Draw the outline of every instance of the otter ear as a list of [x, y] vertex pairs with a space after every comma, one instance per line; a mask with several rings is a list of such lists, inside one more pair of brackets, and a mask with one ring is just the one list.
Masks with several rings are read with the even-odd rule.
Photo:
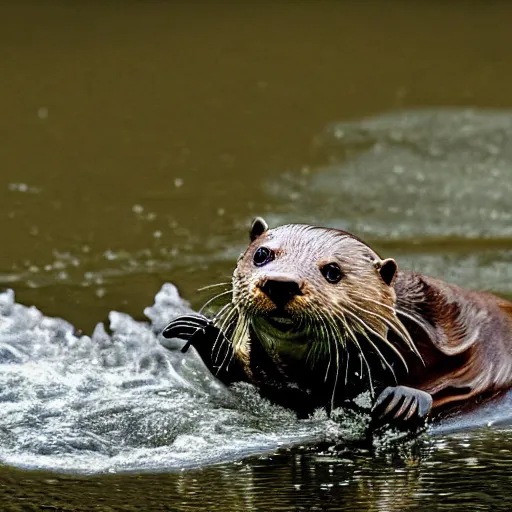
[[397, 271], [398, 267], [396, 261], [391, 258], [390, 258], [376, 262], [376, 267], [381, 276], [383, 280], [388, 286], [392, 285], [396, 276]]
[[252, 224], [250, 230], [250, 238], [251, 242], [253, 241], [266, 231], [268, 230], [268, 225], [265, 220], [261, 217], [257, 217], [253, 219]]

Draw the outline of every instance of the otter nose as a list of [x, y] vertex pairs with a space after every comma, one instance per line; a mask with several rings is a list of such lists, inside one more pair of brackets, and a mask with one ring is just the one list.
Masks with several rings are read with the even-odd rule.
[[294, 297], [298, 295], [302, 295], [300, 284], [293, 280], [267, 279], [260, 288], [274, 303], [278, 307], [283, 307]]

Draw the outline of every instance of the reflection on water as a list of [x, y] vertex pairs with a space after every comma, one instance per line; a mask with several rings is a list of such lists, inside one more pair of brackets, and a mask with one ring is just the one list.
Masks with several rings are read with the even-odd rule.
[[[91, 352], [71, 353], [77, 366], [103, 353], [102, 365], [124, 357], [130, 364], [113, 380], [98, 364], [97, 375], [107, 393], [137, 409], [137, 384], [145, 390], [175, 382], [158, 364], [148, 381], [138, 381], [136, 358], [155, 343], [154, 331], [136, 321], [165, 281], [176, 283], [195, 308], [205, 299], [196, 288], [229, 278], [237, 255], [244, 246], [249, 217], [261, 213], [271, 221], [312, 221], [354, 229], [401, 265], [472, 287], [512, 295], [510, 194], [512, 185], [511, 114], [512, 5], [508, 1], [412, 2], [320, 2], [131, 2], [31, 3], [7, 1], [0, 4], [0, 166], [0, 222], [3, 244], [0, 253], [0, 285], [14, 289], [20, 302], [35, 305], [47, 315], [65, 318], [54, 344], [50, 335], [44, 342], [16, 340], [19, 353], [0, 347], [0, 357], [17, 363], [21, 385], [1, 390], [4, 426], [0, 433], [4, 449], [21, 432], [7, 426], [20, 421], [35, 428], [26, 446], [51, 446], [52, 436], [36, 425], [58, 418], [60, 394], [73, 390], [78, 405], [82, 389], [68, 374], [61, 358], [76, 336], [84, 336]], [[174, 474], [82, 478], [2, 468], [0, 475], [0, 501], [17, 511], [43, 506], [66, 510], [387, 510], [510, 510], [510, 431], [484, 428], [451, 434], [445, 429], [402, 454], [329, 453], [301, 450]], [[132, 414], [135, 422], [115, 432], [115, 422], [104, 421], [115, 453], [122, 452], [115, 439], [144, 445], [159, 426], [178, 421], [175, 415], [164, 420], [166, 403], [158, 394]], [[104, 450], [93, 420], [87, 445], [72, 437], [87, 411], [78, 408], [69, 422], [60, 451]], [[53, 409], [18, 409], [16, 418], [5, 413], [19, 389], [30, 390], [32, 403], [53, 399]], [[62, 371], [56, 383], [51, 374], [29, 371], [41, 349], [55, 350], [53, 362]], [[94, 332], [94, 326], [113, 310], [128, 313], [111, 333]], [[183, 403], [183, 417], [194, 414], [194, 401]], [[206, 397], [210, 418], [217, 421], [216, 410]], [[43, 338], [56, 325], [38, 326]], [[299, 427], [281, 417], [283, 429]], [[91, 340], [106, 342], [100, 351]]]
[[291, 451], [264, 458], [173, 474], [93, 477], [87, 479], [71, 476], [60, 476], [38, 473], [24, 474], [17, 471], [2, 471], [1, 478], [8, 485], [15, 486], [26, 503], [37, 502], [50, 507], [68, 507], [73, 510], [89, 510], [83, 502], [83, 496], [107, 510], [151, 510], [157, 511], [172, 510], [222, 511], [227, 510], [328, 510], [400, 512], [404, 510], [433, 511], [439, 510], [510, 511], [509, 497], [512, 487], [508, 472], [512, 443], [510, 432], [502, 432], [497, 440], [496, 433], [482, 432], [432, 442], [408, 453], [379, 457], [349, 452], [335, 458], [330, 454]]

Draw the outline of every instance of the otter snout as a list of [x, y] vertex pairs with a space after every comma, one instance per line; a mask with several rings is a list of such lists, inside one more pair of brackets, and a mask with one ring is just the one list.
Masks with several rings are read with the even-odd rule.
[[266, 279], [259, 284], [259, 287], [278, 308], [282, 308], [292, 300], [295, 296], [302, 295], [301, 283], [295, 280], [288, 278], [278, 276]]

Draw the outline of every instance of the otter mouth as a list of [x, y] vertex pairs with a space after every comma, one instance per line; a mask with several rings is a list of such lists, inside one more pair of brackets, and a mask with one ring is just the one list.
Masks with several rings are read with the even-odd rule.
[[266, 318], [267, 322], [273, 327], [281, 331], [285, 332], [293, 330], [296, 324], [292, 317], [283, 311], [276, 311], [269, 314]]

